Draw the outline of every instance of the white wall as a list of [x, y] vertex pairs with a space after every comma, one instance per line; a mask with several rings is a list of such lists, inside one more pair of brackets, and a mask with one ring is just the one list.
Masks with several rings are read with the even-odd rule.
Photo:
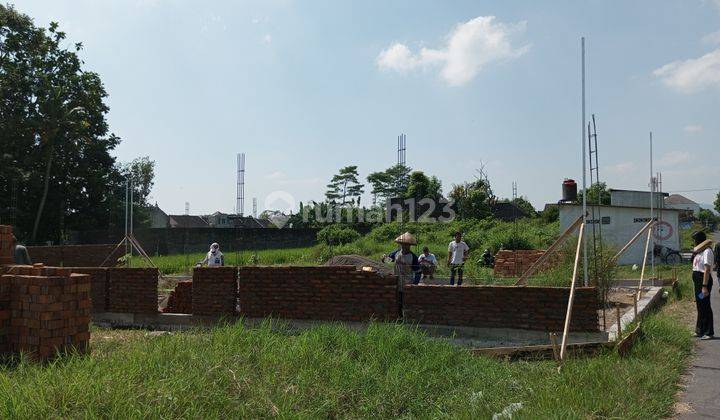
[[[599, 214], [608, 224], [601, 224], [603, 241], [613, 246], [619, 251], [649, 220], [649, 209], [626, 207], [603, 206], [596, 209], [595, 217], [597, 223]], [[678, 230], [678, 210], [664, 209], [660, 216], [660, 221], [669, 223], [669, 227], [663, 223], [660, 230], [655, 231], [655, 243], [667, 246], [676, 250], [680, 250], [680, 238]], [[619, 259], [619, 264], [642, 264], [646, 235], [642, 235]], [[562, 232], [582, 214], [582, 206], [576, 205], [559, 205], [560, 231]], [[592, 233], [592, 225], [589, 221], [585, 231], [589, 238]], [[659, 239], [664, 235], [670, 234], [668, 238], [663, 240]]]

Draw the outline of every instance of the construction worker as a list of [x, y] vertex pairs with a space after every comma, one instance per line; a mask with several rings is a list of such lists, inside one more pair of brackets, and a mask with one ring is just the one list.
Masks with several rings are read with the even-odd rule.
[[395, 267], [395, 273], [398, 277], [398, 280], [400, 287], [409, 283], [418, 284], [419, 280], [419, 276], [420, 268], [417, 255], [412, 252], [410, 248], [413, 245], [417, 244], [417, 242], [411, 233], [406, 232], [395, 239], [395, 242], [399, 244], [400, 250], [396, 252], [394, 257]]
[[702, 231], [697, 231], [692, 234], [692, 238], [696, 246], [696, 250], [694, 250], [692, 261], [692, 276], [697, 313], [697, 318], [695, 332], [696, 337], [706, 340], [714, 338], [714, 327], [713, 314], [710, 299], [710, 294], [712, 287], [712, 275], [711, 275], [714, 259], [712, 247], [709, 245], [702, 249], [697, 249], [697, 246], [706, 242], [707, 238], [706, 234]]
[[33, 265], [29, 255], [27, 248], [23, 245], [17, 244], [17, 238], [13, 235], [12, 237], [15, 244], [14, 248], [13, 253], [14, 264], [23, 265]]
[[204, 259], [196, 265], [201, 266], [206, 263], [208, 267], [215, 267], [224, 266], [224, 257], [222, 253], [219, 249], [219, 243], [213, 243], [210, 247], [209, 251], [206, 255]]
[[434, 279], [434, 274], [438, 263], [435, 255], [429, 252], [429, 249], [426, 245], [423, 249], [423, 253], [418, 257], [418, 262], [419, 262], [422, 274], [422, 279], [427, 278]]
[[469, 247], [462, 239], [462, 232], [459, 231], [455, 233], [455, 239], [449, 243], [448, 250], [448, 256], [447, 263], [450, 267], [451, 272], [450, 279], [450, 285], [454, 285], [456, 273], [458, 276], [458, 286], [462, 285], [465, 260], [467, 260], [469, 253]]

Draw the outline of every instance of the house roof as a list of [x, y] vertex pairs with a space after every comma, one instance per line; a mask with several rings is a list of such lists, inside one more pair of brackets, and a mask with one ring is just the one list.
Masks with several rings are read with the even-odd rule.
[[697, 205], [697, 203], [680, 194], [672, 194], [665, 199], [665, 203], [668, 204], [690, 204]]
[[209, 227], [208, 223], [200, 216], [184, 215], [169, 215], [169, 224], [171, 228], [204, 228]]
[[496, 202], [492, 207], [491, 211], [495, 217], [501, 220], [506, 221], [512, 221], [516, 219], [524, 218], [529, 216], [525, 211], [513, 203], [509, 202]]
[[267, 228], [267, 223], [262, 223], [265, 222], [259, 219], [250, 216], [230, 216], [234, 227], [237, 228]]
[[[640, 193], [645, 193], [650, 194], [650, 191], [635, 190], [617, 189], [612, 189], [612, 188], [608, 190], [612, 193], [613, 192], [619, 192]], [[667, 197], [670, 193], [655, 191], [654, 194], [659, 194], [659, 195]]]

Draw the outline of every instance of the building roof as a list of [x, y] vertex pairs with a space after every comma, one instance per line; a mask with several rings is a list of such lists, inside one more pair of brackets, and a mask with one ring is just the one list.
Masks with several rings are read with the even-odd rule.
[[695, 202], [682, 195], [678, 194], [672, 194], [665, 199], [665, 203], [668, 204], [690, 204], [697, 205], [699, 204]]
[[495, 217], [501, 220], [506, 221], [512, 221], [517, 219], [524, 218], [529, 216], [525, 211], [513, 203], [511, 202], [497, 202], [492, 206], [491, 211]]
[[185, 215], [169, 215], [169, 226], [172, 228], [205, 228], [209, 227], [209, 226], [206, 220], [199, 216]]
[[[595, 207], [608, 208], [634, 209], [641, 209], [649, 212], [649, 207], [629, 206], [600, 205], [594, 205], [588, 204], [587, 208]], [[582, 207], [582, 203], [559, 203], [558, 206], [559, 208], [568, 207]], [[655, 207], [654, 211], [671, 211], [680, 212], [685, 210], [665, 207], [659, 209]]]
[[229, 217], [232, 221], [233, 227], [238, 228], [266, 228], [268, 223], [262, 223], [267, 221], [265, 221], [249, 216], [230, 215]]
[[[609, 192], [624, 192], [637, 193], [641, 193], [650, 194], [650, 191], [638, 190], [615, 189], [614, 189], [610, 188], [612, 189], [609, 189]], [[659, 195], [667, 197], [670, 193], [664, 192], [655, 191], [654, 194], [659, 194]]]

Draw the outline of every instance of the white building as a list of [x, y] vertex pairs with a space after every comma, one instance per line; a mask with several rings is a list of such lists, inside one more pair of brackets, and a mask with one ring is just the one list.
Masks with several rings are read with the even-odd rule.
[[[613, 202], [622, 204], [639, 203], [643, 198], [647, 198], [646, 206], [615, 205], [605, 206], [588, 206], [588, 212], [594, 207], [594, 219], [590, 214], [586, 228], [586, 235], [591, 236], [593, 224], [601, 230], [603, 242], [609, 244], [619, 251], [650, 219], [649, 194], [642, 198], [642, 194], [634, 195], [627, 191], [623, 191]], [[656, 244], [660, 244], [675, 250], [680, 250], [679, 219], [680, 209], [666, 209], [655, 210], [655, 217], [659, 222], [653, 232], [653, 237]], [[582, 213], [582, 204], [559, 204], [560, 231], [565, 231]], [[618, 264], [641, 264], [643, 260], [646, 235], [634, 243], [619, 259]], [[652, 241], [649, 249], [652, 253]]]

